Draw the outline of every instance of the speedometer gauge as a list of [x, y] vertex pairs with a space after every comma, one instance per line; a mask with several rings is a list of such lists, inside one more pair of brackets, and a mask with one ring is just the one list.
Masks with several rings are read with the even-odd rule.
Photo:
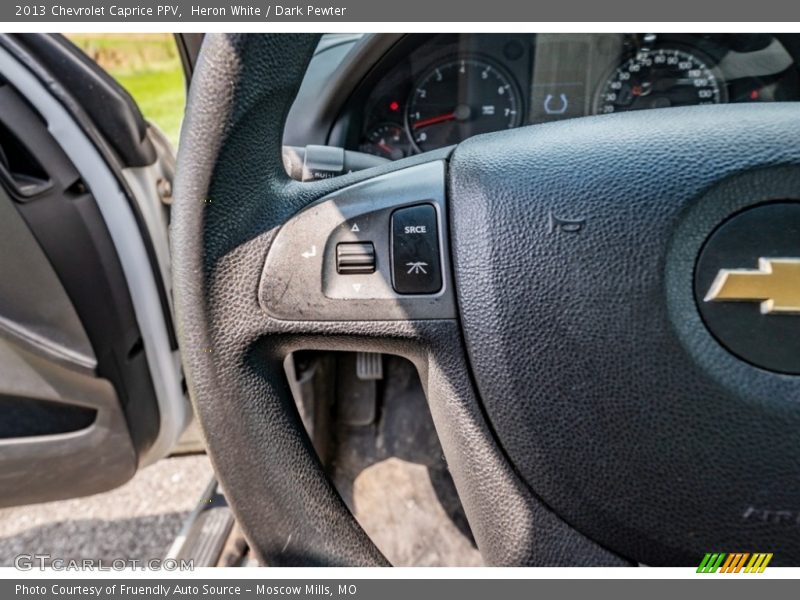
[[522, 116], [521, 97], [512, 79], [497, 67], [485, 61], [472, 58], [462, 58], [434, 66], [419, 81], [412, 92], [407, 111], [407, 125], [412, 141], [421, 152], [457, 143], [473, 135], [516, 127], [520, 124]]
[[595, 114], [606, 114], [623, 111], [703, 104], [715, 104], [727, 101], [726, 89], [718, 70], [699, 54], [672, 48], [641, 49], [632, 57], [615, 69], [598, 92], [595, 102]]

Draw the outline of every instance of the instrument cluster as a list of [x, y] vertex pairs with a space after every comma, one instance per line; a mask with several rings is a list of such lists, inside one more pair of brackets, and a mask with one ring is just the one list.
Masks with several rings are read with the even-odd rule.
[[421, 39], [413, 35], [389, 52], [351, 100], [346, 147], [393, 159], [454, 144], [474, 135], [551, 121], [625, 111], [732, 102], [792, 101], [800, 99], [800, 82], [793, 38], [783, 40], [768, 34], [445, 34]]

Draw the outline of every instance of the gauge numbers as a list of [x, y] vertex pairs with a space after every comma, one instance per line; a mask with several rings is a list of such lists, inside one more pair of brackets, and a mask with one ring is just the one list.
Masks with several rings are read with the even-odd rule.
[[511, 78], [495, 66], [485, 61], [472, 58], [462, 58], [434, 66], [423, 75], [412, 91], [407, 107], [406, 121], [411, 138], [418, 150], [425, 151], [458, 143], [474, 135], [516, 127], [520, 124], [522, 116], [521, 96]]
[[725, 86], [716, 68], [708, 66], [710, 61], [703, 59], [699, 54], [672, 48], [643, 49], [615, 69], [597, 95], [595, 105], [595, 114], [606, 114], [623, 111], [705, 104], [715, 104], [727, 101]]

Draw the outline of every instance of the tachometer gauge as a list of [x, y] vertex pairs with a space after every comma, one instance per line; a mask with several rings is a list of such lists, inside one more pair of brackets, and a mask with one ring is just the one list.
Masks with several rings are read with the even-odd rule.
[[678, 106], [721, 103], [727, 101], [726, 87], [717, 69], [697, 53], [671, 48], [640, 49], [635, 55], [615, 69], [598, 92], [595, 102], [595, 114], [604, 114], [633, 110]]
[[411, 146], [406, 133], [400, 125], [392, 123], [383, 123], [374, 127], [367, 133], [359, 147], [360, 151], [372, 154], [393, 160], [397, 160], [405, 157], [411, 154]]
[[495, 66], [485, 61], [471, 58], [462, 58], [434, 66], [423, 76], [412, 91], [407, 107], [407, 125], [412, 141], [421, 152], [457, 143], [473, 135], [516, 127], [520, 124], [522, 116], [521, 96], [511, 78]]

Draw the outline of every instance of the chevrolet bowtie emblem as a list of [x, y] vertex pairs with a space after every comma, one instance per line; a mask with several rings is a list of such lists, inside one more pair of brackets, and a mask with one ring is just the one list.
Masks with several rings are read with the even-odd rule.
[[760, 258], [758, 270], [738, 269], [721, 269], [706, 296], [705, 301], [739, 301], [760, 302], [761, 314], [784, 313], [800, 313], [800, 259], [792, 258]]

